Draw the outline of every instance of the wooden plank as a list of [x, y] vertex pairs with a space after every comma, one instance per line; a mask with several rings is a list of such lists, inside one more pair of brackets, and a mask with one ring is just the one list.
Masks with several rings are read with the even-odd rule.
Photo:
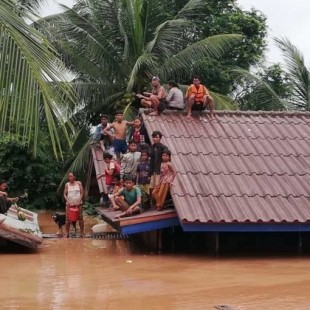
[[133, 216], [123, 218], [119, 219], [115, 219], [115, 216], [121, 213], [120, 211], [111, 211], [108, 209], [99, 207], [95, 209], [102, 215], [102, 216], [105, 221], [118, 230], [128, 226], [137, 225], [152, 222], [158, 222], [163, 220], [177, 218], [177, 214], [176, 214], [175, 210], [171, 209], [160, 211], [152, 210], [146, 211], [141, 214]]
[[[91, 147], [92, 157], [93, 155], [93, 161], [96, 173], [96, 178], [99, 174], [100, 175], [105, 173], [106, 165], [103, 159], [103, 152], [101, 148], [93, 147]], [[103, 177], [98, 180], [97, 179], [100, 193], [105, 192], [103, 193], [107, 193], [107, 190], [105, 181], [105, 177]]]
[[155, 221], [172, 218], [177, 217], [176, 212], [173, 210], [169, 210], [169, 212], [159, 211], [161, 212], [157, 211], [156, 210], [157, 214], [150, 214], [144, 217], [130, 217], [124, 218], [120, 220], [120, 226], [125, 226], [137, 224], [142, 223]]

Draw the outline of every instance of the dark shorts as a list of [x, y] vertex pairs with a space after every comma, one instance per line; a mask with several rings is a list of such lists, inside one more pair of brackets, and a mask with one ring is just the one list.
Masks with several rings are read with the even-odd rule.
[[114, 144], [114, 149], [115, 153], [120, 153], [125, 154], [127, 151], [127, 144], [126, 140], [114, 139], [113, 146]]
[[195, 102], [192, 107], [192, 111], [202, 111], [206, 109], [206, 105], [205, 107], [202, 102], [198, 103]]
[[169, 110], [183, 111], [185, 109], [176, 107], [171, 107], [167, 106], [166, 109]]
[[167, 105], [167, 101], [165, 100], [160, 100], [159, 103], [158, 108], [158, 112], [160, 113], [164, 111], [165, 110]]

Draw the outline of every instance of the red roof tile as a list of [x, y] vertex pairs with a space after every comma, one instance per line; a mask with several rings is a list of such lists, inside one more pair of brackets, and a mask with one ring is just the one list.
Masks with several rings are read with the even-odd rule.
[[264, 112], [217, 112], [215, 120], [210, 121], [208, 114], [194, 115], [194, 119], [189, 121], [182, 113], [174, 112], [168, 112], [156, 117], [143, 114], [144, 122], [149, 133], [155, 130], [160, 130], [163, 134], [162, 142], [168, 146], [172, 152], [172, 161], [177, 171], [177, 176], [171, 191], [175, 206], [180, 219], [184, 224], [189, 223], [301, 223], [310, 222], [310, 113]]

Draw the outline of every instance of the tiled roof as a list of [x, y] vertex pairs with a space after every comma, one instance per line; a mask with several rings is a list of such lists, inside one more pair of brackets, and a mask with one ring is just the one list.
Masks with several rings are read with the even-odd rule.
[[171, 191], [177, 213], [182, 223], [301, 223], [310, 222], [310, 113], [266, 112], [217, 112], [215, 120], [210, 121], [209, 116], [205, 114], [195, 115], [193, 120], [189, 120], [181, 112], [168, 112], [156, 117], [143, 114], [144, 122], [149, 133], [155, 130], [160, 130], [163, 134], [162, 142], [167, 145], [172, 152], [172, 161], [177, 171], [177, 176]]

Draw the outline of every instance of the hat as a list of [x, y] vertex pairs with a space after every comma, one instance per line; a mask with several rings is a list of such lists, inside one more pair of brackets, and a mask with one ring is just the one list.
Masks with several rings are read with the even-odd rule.
[[159, 77], [155, 76], [153, 76], [152, 78], [152, 82], [153, 80], [157, 80], [160, 81]]

